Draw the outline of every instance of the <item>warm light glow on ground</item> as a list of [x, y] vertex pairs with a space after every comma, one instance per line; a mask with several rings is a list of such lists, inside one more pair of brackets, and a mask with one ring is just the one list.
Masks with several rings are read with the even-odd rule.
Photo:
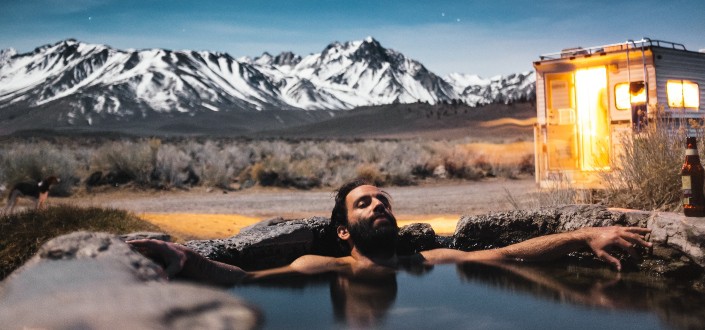
[[232, 236], [238, 233], [243, 228], [261, 221], [263, 219], [233, 214], [206, 214], [184, 213], [142, 213], [137, 215], [143, 219], [158, 226], [169, 233], [177, 236], [183, 239], [207, 239], [224, 238]]
[[[175, 235], [184, 240], [197, 239], [210, 239], [227, 238], [238, 234], [242, 228], [252, 225], [264, 219], [257, 218], [233, 214], [206, 214], [184, 213], [142, 213], [137, 215], [143, 219], [158, 226], [168, 233]], [[430, 223], [437, 235], [453, 235], [456, 225], [461, 215], [437, 214], [439, 215], [401, 215], [397, 217], [399, 227], [414, 223]]]

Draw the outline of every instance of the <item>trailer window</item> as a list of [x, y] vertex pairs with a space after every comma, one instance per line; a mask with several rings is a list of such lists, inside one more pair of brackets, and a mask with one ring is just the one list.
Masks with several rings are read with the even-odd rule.
[[646, 104], [646, 90], [645, 85], [643, 81], [636, 81], [638, 82], [624, 83], [619, 83], [615, 85], [615, 105], [618, 110], [627, 110], [631, 109], [632, 104]]
[[699, 87], [697, 83], [684, 80], [668, 80], [666, 85], [669, 108], [692, 108], [696, 109], [699, 108]]

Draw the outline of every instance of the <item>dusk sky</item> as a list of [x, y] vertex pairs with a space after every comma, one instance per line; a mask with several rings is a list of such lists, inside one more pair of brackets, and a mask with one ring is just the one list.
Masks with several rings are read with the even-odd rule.
[[0, 49], [15, 48], [21, 53], [30, 51], [39, 46], [70, 38], [85, 42], [103, 44], [122, 49], [165, 48], [175, 50], [202, 50], [226, 52], [235, 57], [260, 55], [264, 51], [274, 54], [284, 51], [292, 51], [302, 56], [322, 51], [330, 42], [360, 40], [371, 35], [387, 48], [391, 48], [419, 61], [436, 74], [443, 75], [453, 72], [476, 74], [485, 77], [531, 70], [539, 55], [577, 46], [587, 47], [640, 39], [644, 37], [681, 43], [691, 50], [705, 49], [705, 0], [671, 1], [615, 1], [594, 0], [590, 1], [510, 1], [496, 0], [474, 1], [427, 0], [307, 1], [283, 0], [224, 1], [92, 0], [0, 0]]

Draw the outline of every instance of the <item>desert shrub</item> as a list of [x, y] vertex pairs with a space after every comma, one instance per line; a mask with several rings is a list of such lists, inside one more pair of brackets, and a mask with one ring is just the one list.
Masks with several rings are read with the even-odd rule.
[[25, 180], [45, 177], [50, 170], [62, 178], [63, 189], [67, 191], [78, 182], [77, 177], [92, 178], [94, 173], [101, 172], [97, 179], [91, 179], [91, 185], [135, 183], [139, 185], [164, 188], [203, 185], [228, 189], [236, 179], [242, 189], [254, 184], [298, 187], [337, 186], [362, 172], [382, 184], [393, 185], [409, 185], [430, 177], [472, 180], [495, 175], [513, 177], [522, 172], [516, 168], [530, 167], [533, 173], [533, 157], [522, 165], [494, 164], [484, 159], [482, 155], [463, 147], [468, 141], [403, 140], [311, 141], [264, 140], [239, 141], [223, 140], [175, 139], [164, 142], [158, 139], [139, 139], [101, 142], [99, 146], [74, 141], [54, 143], [19, 142], [0, 148], [0, 181], [8, 185], [8, 181]]
[[185, 152], [188, 157], [187, 161], [188, 163], [186, 170], [181, 173], [180, 176], [189, 175], [191, 179], [187, 177], [185, 183], [192, 185], [200, 184], [208, 186], [212, 186], [230, 190], [230, 184], [236, 169], [240, 171], [247, 167], [247, 163], [243, 166], [233, 166], [232, 159], [233, 147], [226, 148], [213, 141], [208, 140], [204, 144], [191, 141], [184, 146]]
[[427, 162], [423, 149], [414, 143], [404, 142], [399, 142], [390, 146], [391, 148], [379, 156], [379, 165], [386, 177], [386, 183], [393, 185], [410, 185], [415, 183], [415, 178], [413, 172], [414, 168]]
[[[684, 122], [672, 121], [662, 117], [658, 117], [658, 121], [651, 124], [639, 133], [626, 135], [621, 137], [623, 152], [616, 157], [617, 166], [610, 172], [604, 174], [603, 179], [606, 185], [605, 194], [606, 203], [610, 206], [632, 208], [646, 210], [673, 210], [679, 207], [681, 192], [680, 168], [683, 162], [686, 132]], [[699, 136], [701, 157], [703, 149], [703, 129], [696, 126], [691, 131]]]
[[325, 162], [315, 158], [308, 158], [293, 162], [289, 165], [286, 171], [282, 173], [279, 184], [282, 186], [289, 186], [300, 189], [308, 189], [321, 186], [321, 179], [325, 166]]
[[519, 173], [528, 174], [534, 174], [535, 168], [535, 158], [533, 154], [528, 154], [523, 157], [522, 158], [518, 165], [517, 165]]
[[6, 215], [0, 217], [0, 276], [1, 280], [35, 254], [41, 245], [53, 238], [61, 235], [81, 230], [122, 234], [140, 231], [161, 231], [159, 228], [138, 218], [132, 214], [122, 210], [97, 208], [84, 208], [64, 205], [52, 207], [42, 210], [29, 210]]
[[189, 177], [189, 171], [192, 171], [190, 164], [192, 158], [190, 157], [182, 150], [173, 145], [162, 145], [158, 150], [156, 156], [156, 162], [151, 177], [152, 183], [166, 188], [173, 187], [182, 187]]
[[240, 173], [253, 164], [259, 161], [260, 157], [255, 148], [250, 144], [245, 145], [231, 145], [224, 148], [222, 152], [221, 156], [227, 164], [232, 176], [235, 173]]
[[201, 175], [202, 181], [205, 185], [228, 189], [232, 180], [234, 173], [233, 167], [229, 166], [227, 158], [216, 157], [216, 158], [205, 161], [201, 166]]
[[465, 149], [457, 146], [450, 146], [442, 150], [440, 156], [447, 173], [450, 177], [471, 180], [476, 180], [481, 178], [487, 174], [470, 163], [473, 158]]
[[244, 183], [251, 180], [254, 184], [262, 174], [265, 169], [263, 164], [261, 162], [257, 162], [252, 165], [244, 170], [239, 174], [238, 180], [242, 183]]
[[[488, 161], [486, 156], [481, 154], [482, 155], [477, 155], [473, 157], [473, 158], [470, 162], [469, 166], [471, 166], [474, 171], [481, 173], [481, 176], [485, 176], [494, 177], [498, 176], [498, 171], [499, 169]], [[468, 166], [467, 162], [464, 166]]]
[[392, 143], [387, 141], [381, 141], [367, 140], [355, 144], [355, 149], [357, 157], [355, 159], [360, 163], [379, 163], [383, 155], [388, 154], [392, 151]]
[[333, 187], [338, 187], [349, 179], [357, 177], [357, 168], [358, 164], [354, 164], [351, 162], [337, 166], [329, 166], [328, 169], [324, 175], [322, 181], [322, 185], [325, 185]]
[[136, 142], [124, 141], [107, 143], [98, 149], [95, 156], [94, 161], [99, 168], [112, 172], [117, 176], [123, 176], [142, 185], [149, 185], [151, 181], [151, 175], [155, 168], [157, 153], [161, 144], [158, 140], [152, 140], [149, 142]]
[[253, 177], [261, 186], [281, 186], [281, 180], [285, 177], [285, 173], [289, 164], [289, 160], [288, 155], [271, 155], [267, 157], [257, 166], [253, 167]]
[[533, 174], [534, 170], [533, 160], [534, 160], [533, 155], [527, 155], [521, 159], [520, 163], [516, 164], [510, 164], [498, 162], [493, 162], [491, 165], [491, 172], [493, 176], [511, 179], [517, 179], [523, 174]]
[[71, 152], [65, 150], [60, 150], [58, 146], [52, 145], [48, 143], [30, 143], [11, 146], [0, 155], [1, 181], [6, 182], [8, 187], [23, 181], [39, 181], [51, 175], [59, 177], [61, 181], [50, 190], [53, 194], [66, 196], [71, 194], [71, 190], [76, 181], [75, 173], [77, 164]]
[[376, 165], [368, 163], [364, 163], [357, 166], [355, 173], [356, 173], [356, 177], [364, 179], [379, 186], [384, 184], [385, 180], [384, 176], [383, 176]]
[[356, 151], [351, 143], [346, 143], [335, 141], [328, 141], [323, 144], [325, 152], [330, 162], [350, 162], [359, 158]]

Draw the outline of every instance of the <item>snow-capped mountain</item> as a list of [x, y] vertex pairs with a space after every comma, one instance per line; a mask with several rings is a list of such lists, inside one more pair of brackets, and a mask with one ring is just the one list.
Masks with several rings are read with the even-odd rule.
[[65, 111], [60, 118], [70, 123], [91, 123], [99, 118], [145, 116], [155, 113], [188, 113], [193, 115], [206, 111], [285, 109], [320, 109], [343, 110], [360, 106], [422, 102], [434, 103], [458, 100], [474, 105], [529, 99], [534, 97], [534, 76], [531, 72], [487, 79], [469, 75], [452, 74], [445, 78], [439, 77], [419, 63], [394, 50], [384, 48], [373, 37], [358, 41], [330, 44], [322, 52], [302, 57], [287, 51], [275, 56], [265, 53], [261, 57], [235, 59], [228, 54], [212, 52], [178, 51], [159, 49], [137, 50], [119, 50], [103, 45], [84, 43], [71, 39], [40, 47], [31, 52], [19, 54], [13, 49], [0, 50], [0, 117], [4, 108], [23, 109], [46, 108], [59, 103]]

